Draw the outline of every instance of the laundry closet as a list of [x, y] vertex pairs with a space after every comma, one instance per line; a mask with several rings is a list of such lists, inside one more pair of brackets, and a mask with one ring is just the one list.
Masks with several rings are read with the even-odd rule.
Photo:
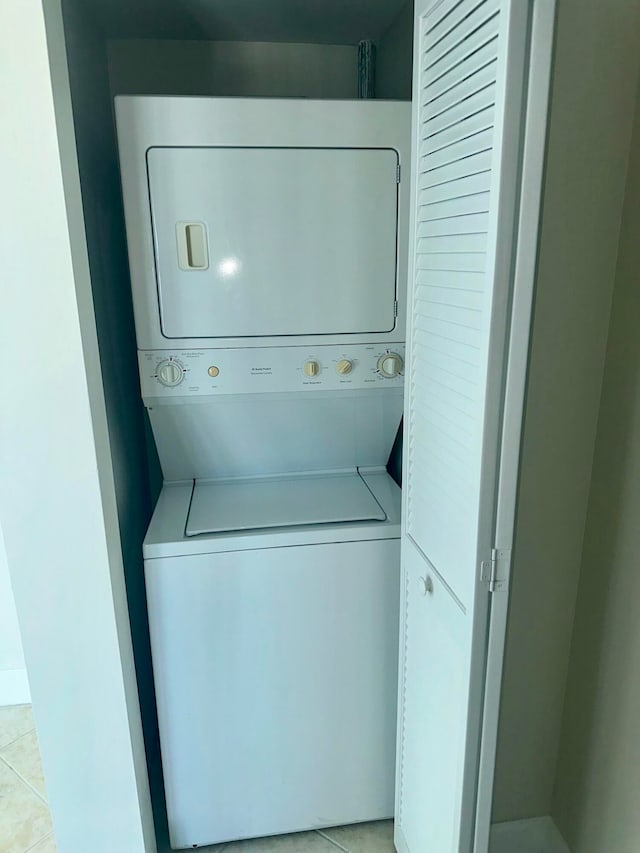
[[[82, 198], [147, 760], [152, 778], [157, 822], [167, 819], [171, 846], [176, 849], [395, 817], [398, 851], [486, 850], [527, 342], [509, 335], [514, 324], [528, 328], [548, 82], [548, 53], [537, 42], [536, 4], [467, 0], [419, 3], [416, 35], [412, 5], [393, 0], [352, 3], [125, 2], [67, 0], [63, 12]], [[412, 119], [412, 73], [421, 91]], [[412, 72], [414, 35], [421, 54]]]

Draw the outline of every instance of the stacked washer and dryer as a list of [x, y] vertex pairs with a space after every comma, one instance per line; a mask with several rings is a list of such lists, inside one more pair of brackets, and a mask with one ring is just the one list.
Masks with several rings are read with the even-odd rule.
[[393, 102], [117, 97], [116, 114], [142, 391], [165, 480], [144, 544], [144, 562], [164, 780], [171, 844], [178, 848], [391, 817], [394, 805], [400, 555], [400, 490], [385, 469], [402, 416], [408, 206], [409, 104]]

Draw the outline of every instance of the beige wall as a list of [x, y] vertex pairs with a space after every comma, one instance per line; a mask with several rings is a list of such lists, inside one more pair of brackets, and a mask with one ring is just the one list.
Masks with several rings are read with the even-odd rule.
[[559, 0], [556, 50], [536, 299], [526, 408], [514, 560], [494, 798], [494, 820], [510, 820], [550, 813], [563, 705], [600, 396], [640, 54], [640, 4], [626, 0]]
[[338, 45], [290, 44], [254, 42], [223, 42], [140, 39], [113, 40], [108, 43], [109, 72], [113, 94], [144, 94], [279, 97], [351, 98], [357, 97], [357, 47]]
[[636, 853], [640, 848], [640, 238], [640, 103], [637, 111], [619, 255], [589, 509], [572, 648], [553, 814], [573, 853]]

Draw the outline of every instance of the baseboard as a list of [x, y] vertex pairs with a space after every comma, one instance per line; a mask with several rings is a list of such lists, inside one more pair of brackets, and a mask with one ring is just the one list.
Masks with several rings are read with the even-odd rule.
[[545, 816], [531, 819], [493, 824], [491, 830], [490, 853], [572, 853], [564, 840], [551, 817]]
[[29, 704], [31, 700], [30, 689], [25, 669], [17, 669], [13, 670], [0, 670], [0, 707], [10, 705]]

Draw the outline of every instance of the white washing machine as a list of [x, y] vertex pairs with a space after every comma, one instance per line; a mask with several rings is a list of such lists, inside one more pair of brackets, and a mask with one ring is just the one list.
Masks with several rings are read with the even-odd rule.
[[[399, 593], [399, 489], [384, 471], [379, 471], [261, 480], [254, 494], [251, 482], [221, 484], [173, 484], [164, 486], [143, 548], [166, 797], [172, 847], [183, 847], [393, 816]], [[297, 514], [327, 501], [337, 521], [272, 528], [273, 522], [285, 525], [279, 510], [290, 507], [290, 485]], [[255, 524], [260, 530], [186, 536], [184, 531], [195, 516], [189, 505], [198, 499], [197, 519], [223, 519], [228, 526]], [[354, 521], [352, 517], [376, 515], [380, 521]]]
[[400, 490], [384, 469], [402, 416], [403, 389], [405, 269], [408, 189], [401, 172], [408, 160], [409, 104], [377, 102], [334, 102], [118, 97], [116, 110], [143, 400], [148, 410], [165, 482], [144, 543], [144, 561], [164, 779], [171, 844], [178, 848], [389, 817], [393, 815], [400, 557]]

